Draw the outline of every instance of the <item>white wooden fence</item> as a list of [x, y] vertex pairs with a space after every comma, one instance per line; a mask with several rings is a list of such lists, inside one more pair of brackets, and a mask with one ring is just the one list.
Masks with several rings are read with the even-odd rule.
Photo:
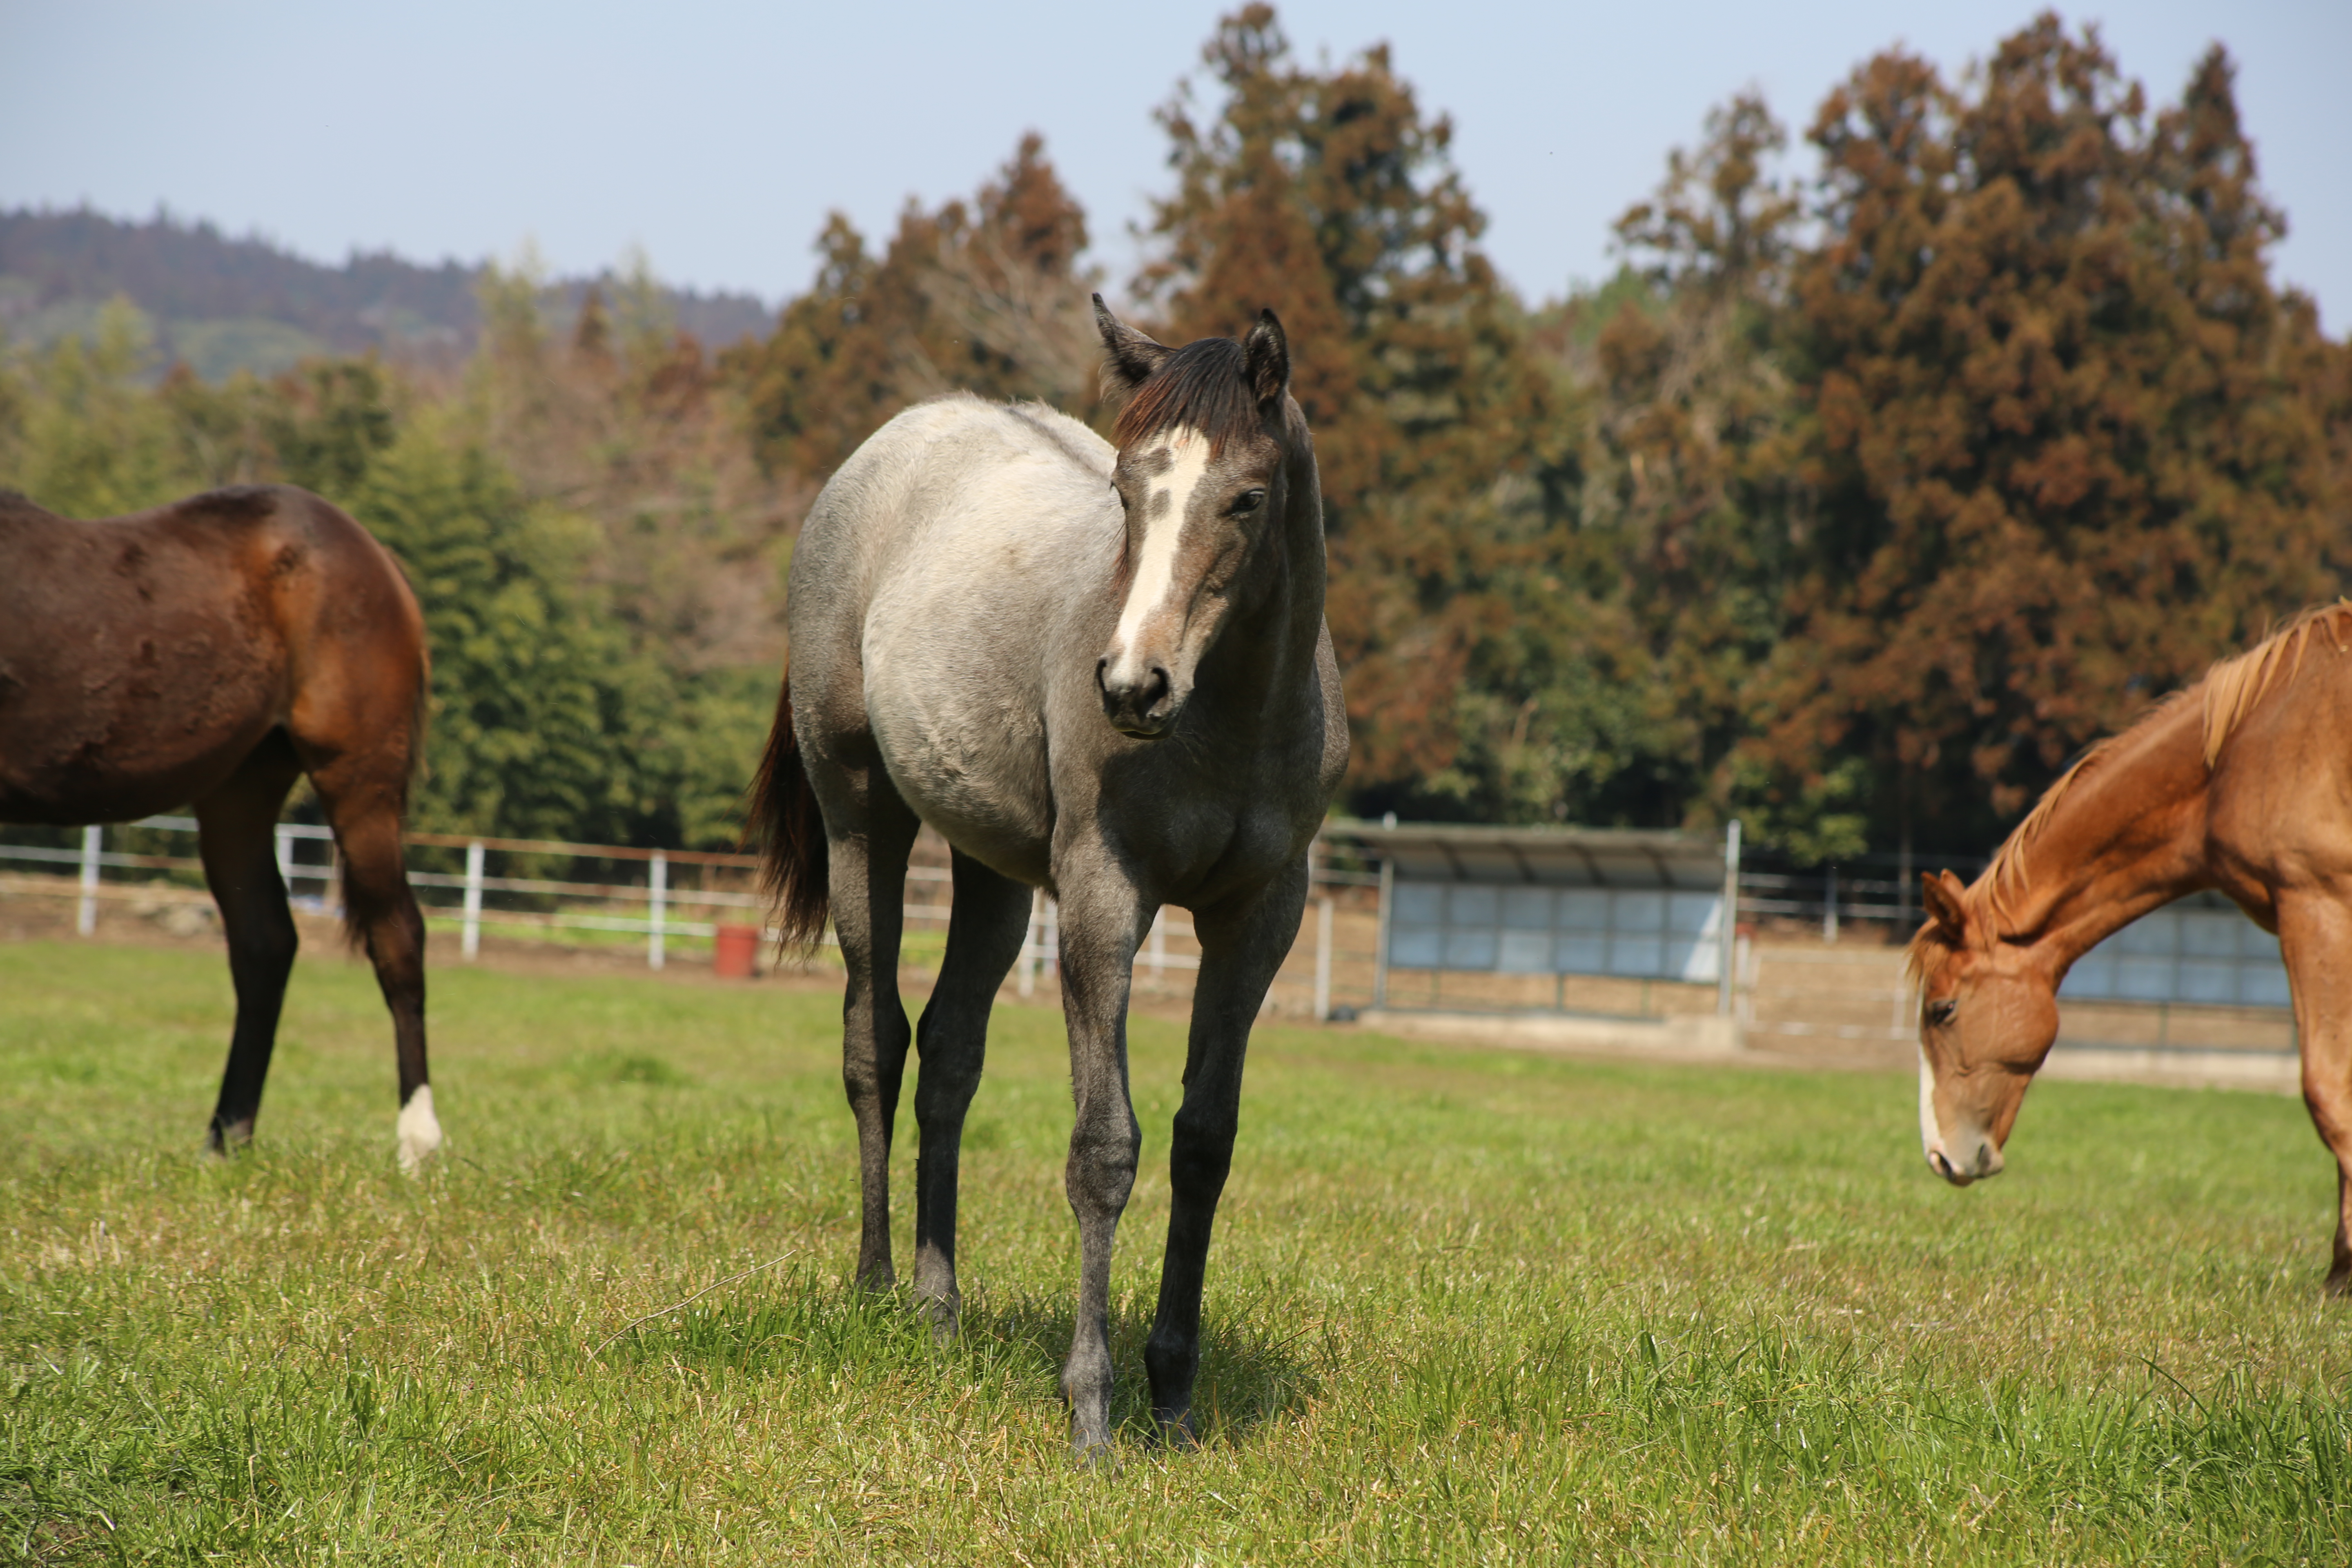
[[[753, 926], [768, 942], [779, 934], [767, 924], [768, 899], [752, 889], [674, 884], [673, 867], [750, 878], [760, 864], [751, 856], [435, 834], [409, 834], [410, 847], [464, 850], [462, 872], [409, 868], [408, 877], [427, 918], [456, 921], [465, 960], [477, 959], [485, 925], [643, 933], [648, 968], [665, 968], [668, 940], [677, 937], [712, 938], [721, 923]], [[148, 855], [105, 848], [106, 827], [84, 827], [78, 849], [0, 843], [0, 860], [74, 868], [78, 931], [91, 936], [103, 900], [210, 900], [196, 889], [106, 881], [106, 871], [202, 872], [195, 857]], [[297, 905], [339, 914], [341, 873], [329, 828], [289, 822], [276, 828], [276, 862]], [[1138, 972], [1158, 984], [1171, 972], [1197, 971], [1200, 963], [1189, 917], [1176, 909], [1162, 909], [1136, 960]], [[1013, 979], [1020, 995], [1033, 995], [1041, 977], [1058, 978], [1058, 909], [1041, 890], [1036, 893]], [[490, 855], [645, 864], [644, 882], [615, 882], [487, 874]], [[1330, 886], [1377, 879], [1328, 868], [1318, 847], [1313, 1016], [1328, 1017], [1331, 1005], [1334, 904]], [[910, 866], [905, 917], [910, 924], [945, 927], [952, 911], [943, 896], [952, 874], [944, 867]], [[193, 817], [163, 816], [130, 824], [138, 828], [193, 836], [198, 825]], [[551, 907], [536, 910], [501, 909], [485, 902], [486, 894], [538, 900]], [[52, 884], [14, 887], [17, 892], [49, 892]], [[456, 895], [453, 902], [430, 897], [434, 892]]]

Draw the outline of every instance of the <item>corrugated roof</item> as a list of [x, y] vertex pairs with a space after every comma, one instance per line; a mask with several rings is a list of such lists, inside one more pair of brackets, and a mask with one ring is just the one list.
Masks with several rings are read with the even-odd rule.
[[1570, 827], [1511, 827], [1433, 824], [1395, 825], [1341, 819], [1326, 825], [1325, 837], [1354, 843], [1393, 865], [1398, 878], [1410, 880], [1622, 888], [1720, 889], [1725, 873], [1722, 840], [1709, 834], [1680, 831]]

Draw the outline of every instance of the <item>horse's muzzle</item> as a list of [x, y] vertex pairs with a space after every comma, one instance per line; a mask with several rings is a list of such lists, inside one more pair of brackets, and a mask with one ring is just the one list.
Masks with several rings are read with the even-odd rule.
[[1158, 665], [1150, 666], [1139, 679], [1112, 679], [1109, 668], [1110, 661], [1108, 657], [1097, 661], [1097, 685], [1106, 716], [1115, 730], [1133, 739], [1156, 739], [1166, 732], [1181, 704], [1174, 696], [1168, 670]]
[[1941, 1141], [1926, 1150], [1927, 1161], [1937, 1173], [1956, 1186], [1967, 1186], [1978, 1180], [2000, 1173], [2005, 1163], [2001, 1152], [1986, 1137], [1978, 1134], [1972, 1140], [1965, 1137], [1959, 1141], [1962, 1146], [1956, 1153], [1948, 1152]]

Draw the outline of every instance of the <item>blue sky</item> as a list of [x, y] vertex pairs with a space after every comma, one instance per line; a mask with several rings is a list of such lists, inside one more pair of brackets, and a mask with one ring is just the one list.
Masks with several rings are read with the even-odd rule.
[[[1091, 215], [1098, 256], [1120, 279], [1136, 254], [1127, 228], [1165, 183], [1164, 142], [1150, 113], [1192, 70], [1219, 5], [1086, 5], [1052, 0], [984, 5], [407, 4], [0, 0], [0, 205], [52, 204], [142, 216], [159, 205], [335, 261], [355, 247], [389, 247], [417, 260], [511, 256], [530, 238], [556, 271], [590, 271], [640, 246], [667, 279], [782, 299], [812, 275], [811, 243], [828, 209], [843, 208], [868, 233], [886, 230], [908, 195], [931, 202], [971, 191], [1034, 127]], [[1805, 0], [1776, 7], [1709, 0], [1647, 5], [1293, 1], [1280, 14], [1299, 52], [1340, 58], [1383, 39], [1426, 106], [1454, 117], [1457, 163], [1492, 221], [1486, 246], [1507, 277], [1532, 300], [1609, 272], [1609, 221], [1656, 184], [1669, 147], [1696, 141], [1706, 109], [1751, 84], [1798, 130], [1829, 87], [1873, 50], [1900, 42], [1958, 71], [2034, 13], [2024, 0], [1957, 6], [1910, 0]], [[2352, 325], [2351, 3], [2258, 0], [2234, 5], [2137, 0], [2063, 13], [2098, 23], [2126, 71], [2168, 100], [2206, 43], [2220, 38], [2240, 63], [2240, 97], [2270, 195], [2291, 217], [2277, 271], [2318, 297], [2331, 331]]]

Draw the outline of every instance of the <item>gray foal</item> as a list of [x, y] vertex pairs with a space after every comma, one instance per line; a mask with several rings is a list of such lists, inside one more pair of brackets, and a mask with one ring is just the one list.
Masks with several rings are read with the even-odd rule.
[[[1202, 951], [1171, 1159], [1172, 1210], [1156, 1320], [1145, 1351], [1156, 1418], [1171, 1438], [1191, 1441], [1203, 1276], [1215, 1208], [1229, 1170], [1248, 1032], [1297, 928], [1308, 886], [1307, 851], [1348, 760], [1344, 705], [1325, 615], [1325, 549], [1314, 445], [1289, 384], [1287, 343], [1271, 310], [1240, 342], [1209, 338], [1172, 351], [1114, 319], [1096, 298], [1107, 392], [1128, 398], [1111, 444], [1048, 407], [950, 396], [905, 411], [858, 448], [820, 494], [793, 552], [787, 604], [792, 663], [753, 800], [788, 942], [814, 942], [830, 910], [846, 967], [844, 1076], [859, 1133], [862, 1216], [857, 1279], [871, 1289], [894, 1284], [887, 1169], [906, 1053], [918, 1047], [915, 1293], [942, 1335], [954, 1332], [961, 1303], [954, 1273], [958, 1152], [995, 994], [1021, 949], [1034, 886], [1060, 900], [1062, 977], [1076, 1111], [1065, 1178], [1082, 1247], [1074, 1342], [1062, 1378], [1076, 1449], [1090, 1457], [1110, 1444], [1107, 1310], [1114, 1233], [1133, 1185], [1140, 1139], [1129, 1092], [1125, 1024], [1135, 952], [1163, 902], [1192, 910]], [[919, 824], [929, 822], [952, 847], [953, 908], [942, 971], [913, 1032], [896, 987], [904, 874]]]

